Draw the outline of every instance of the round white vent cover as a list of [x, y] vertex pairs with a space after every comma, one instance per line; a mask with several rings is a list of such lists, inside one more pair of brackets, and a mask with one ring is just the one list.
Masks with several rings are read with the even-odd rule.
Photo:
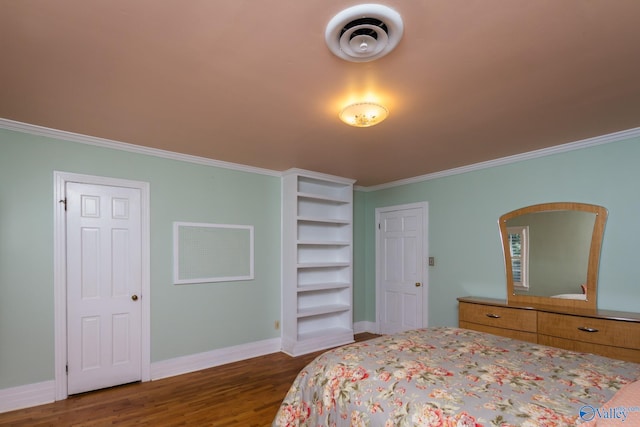
[[351, 7], [340, 12], [328, 23], [325, 34], [325, 40], [330, 50], [339, 57], [346, 60], [356, 62], [367, 62], [381, 57], [389, 53], [399, 42], [403, 33], [403, 24], [401, 16], [394, 10], [386, 6], [375, 4], [364, 4]]

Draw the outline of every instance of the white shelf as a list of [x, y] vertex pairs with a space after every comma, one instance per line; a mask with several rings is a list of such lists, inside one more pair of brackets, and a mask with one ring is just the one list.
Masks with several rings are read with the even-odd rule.
[[283, 302], [282, 335], [283, 351], [294, 356], [353, 341], [352, 274], [353, 242], [353, 180], [296, 169], [284, 172], [283, 183]]
[[347, 225], [351, 224], [351, 220], [346, 219], [323, 217], [300, 216], [297, 221], [306, 222], [320, 223], [337, 224], [342, 224]]
[[315, 240], [313, 241], [299, 241], [296, 243], [300, 246], [307, 246], [305, 245], [312, 246], [348, 246], [352, 245], [350, 241], [329, 241]]
[[349, 200], [327, 196], [310, 193], [304, 193], [298, 192], [298, 198], [308, 199], [327, 202], [331, 203], [340, 204], [349, 204], [350, 202]]
[[316, 316], [328, 314], [335, 313], [343, 312], [351, 310], [351, 306], [344, 304], [333, 304], [329, 305], [307, 308], [303, 309], [299, 309], [297, 313], [297, 317], [300, 318]]
[[296, 268], [303, 269], [310, 269], [325, 268], [346, 267], [350, 267], [352, 263], [348, 262], [317, 262], [315, 263], [306, 263], [298, 264]]
[[329, 282], [331, 283], [320, 283], [308, 285], [301, 285], [296, 289], [300, 293], [307, 292], [311, 292], [323, 290], [333, 290], [346, 289], [351, 287], [351, 283]]

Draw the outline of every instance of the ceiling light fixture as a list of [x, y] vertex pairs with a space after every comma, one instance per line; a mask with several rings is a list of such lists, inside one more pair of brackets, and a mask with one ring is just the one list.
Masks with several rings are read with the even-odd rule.
[[359, 102], [347, 106], [340, 112], [339, 117], [346, 124], [357, 127], [368, 127], [376, 125], [386, 119], [389, 113], [386, 107], [379, 104], [371, 102]]

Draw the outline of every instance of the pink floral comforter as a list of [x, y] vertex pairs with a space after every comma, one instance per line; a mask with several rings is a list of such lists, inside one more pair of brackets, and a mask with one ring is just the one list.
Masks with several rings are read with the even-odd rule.
[[599, 407], [612, 397], [620, 387], [640, 377], [640, 365], [587, 354], [567, 351], [458, 328], [428, 328], [383, 337], [331, 350], [318, 357], [300, 372], [285, 398], [273, 422], [273, 426], [480, 426], [566, 426], [581, 424], [580, 409], [585, 406]]

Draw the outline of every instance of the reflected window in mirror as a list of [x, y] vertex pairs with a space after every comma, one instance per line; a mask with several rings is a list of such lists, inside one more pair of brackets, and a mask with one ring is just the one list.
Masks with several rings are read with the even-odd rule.
[[513, 227], [507, 227], [511, 258], [511, 266], [513, 277], [513, 282], [514, 290], [517, 291], [527, 292], [529, 290], [528, 269], [528, 226], [517, 226]]

